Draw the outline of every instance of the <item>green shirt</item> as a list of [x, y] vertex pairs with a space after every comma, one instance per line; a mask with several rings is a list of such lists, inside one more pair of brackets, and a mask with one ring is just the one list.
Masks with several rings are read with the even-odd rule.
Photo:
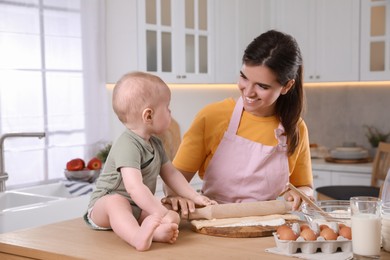
[[141, 170], [143, 182], [150, 190], [154, 194], [156, 189], [157, 177], [160, 173], [161, 166], [168, 161], [168, 159], [161, 141], [157, 137], [153, 136], [150, 139], [150, 143], [146, 141], [132, 131], [127, 129], [116, 141], [110, 150], [103, 170], [96, 182], [96, 187], [92, 194], [88, 208], [92, 208], [96, 200], [105, 195], [115, 193], [120, 194], [126, 197], [132, 205], [136, 206], [136, 205], [126, 190], [123, 181], [120, 171], [121, 167], [129, 167]]

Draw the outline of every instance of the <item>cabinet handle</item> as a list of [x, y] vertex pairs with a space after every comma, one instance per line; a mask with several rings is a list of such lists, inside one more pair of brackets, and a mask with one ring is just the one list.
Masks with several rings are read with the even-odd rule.
[[317, 175], [313, 175], [313, 179], [318, 179], [320, 177]]
[[182, 75], [182, 78], [185, 79], [186, 77], [186, 75]]
[[320, 79], [320, 76], [318, 75], [316, 75], [316, 79]]
[[309, 75], [309, 79], [313, 79], [313, 78], [312, 74], [310, 77]]
[[181, 75], [177, 75], [176, 77], [177, 79], [181, 79]]

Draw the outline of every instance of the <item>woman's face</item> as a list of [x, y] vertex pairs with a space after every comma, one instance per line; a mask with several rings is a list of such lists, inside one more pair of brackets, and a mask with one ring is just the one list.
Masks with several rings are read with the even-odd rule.
[[288, 88], [284, 88], [281, 84], [277, 82], [276, 77], [270, 69], [263, 65], [255, 66], [248, 66], [244, 64], [241, 69], [238, 84], [242, 96], [244, 109], [252, 115], [264, 117], [275, 115], [275, 106], [277, 98], [282, 94], [287, 93]]

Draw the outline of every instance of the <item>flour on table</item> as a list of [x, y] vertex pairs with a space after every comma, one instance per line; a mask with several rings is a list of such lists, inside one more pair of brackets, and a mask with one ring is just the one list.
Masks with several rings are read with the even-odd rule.
[[279, 226], [284, 224], [286, 220], [299, 220], [299, 217], [297, 215], [289, 214], [272, 214], [274, 215], [258, 216], [254, 216], [235, 218], [214, 219], [210, 220], [192, 220], [190, 223], [198, 229], [205, 227], [228, 227], [251, 226]]
[[279, 219], [265, 220], [261, 221], [251, 220], [244, 220], [240, 222], [229, 224], [222, 225], [216, 226], [214, 227], [231, 227], [250, 226], [278, 226], [282, 225], [286, 223], [284, 219], [282, 218], [277, 218]]

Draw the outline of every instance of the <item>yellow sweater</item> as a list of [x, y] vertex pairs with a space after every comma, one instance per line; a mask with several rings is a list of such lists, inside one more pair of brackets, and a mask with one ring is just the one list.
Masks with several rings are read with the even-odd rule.
[[[198, 172], [200, 177], [203, 179], [204, 173], [220, 142], [228, 126], [233, 111], [235, 106], [235, 100], [229, 98], [222, 101], [211, 104], [202, 109], [196, 116], [190, 128], [185, 134], [181, 144], [173, 162], [174, 166], [180, 170], [190, 172]], [[289, 157], [290, 181], [294, 186], [312, 185], [312, 174], [308, 133], [306, 125], [303, 120], [300, 120], [299, 127], [300, 142], [293, 155]], [[237, 134], [242, 137], [269, 146], [276, 146], [278, 142], [275, 136], [274, 131], [278, 126], [280, 122], [276, 117], [257, 117], [244, 111], [241, 120]]]

